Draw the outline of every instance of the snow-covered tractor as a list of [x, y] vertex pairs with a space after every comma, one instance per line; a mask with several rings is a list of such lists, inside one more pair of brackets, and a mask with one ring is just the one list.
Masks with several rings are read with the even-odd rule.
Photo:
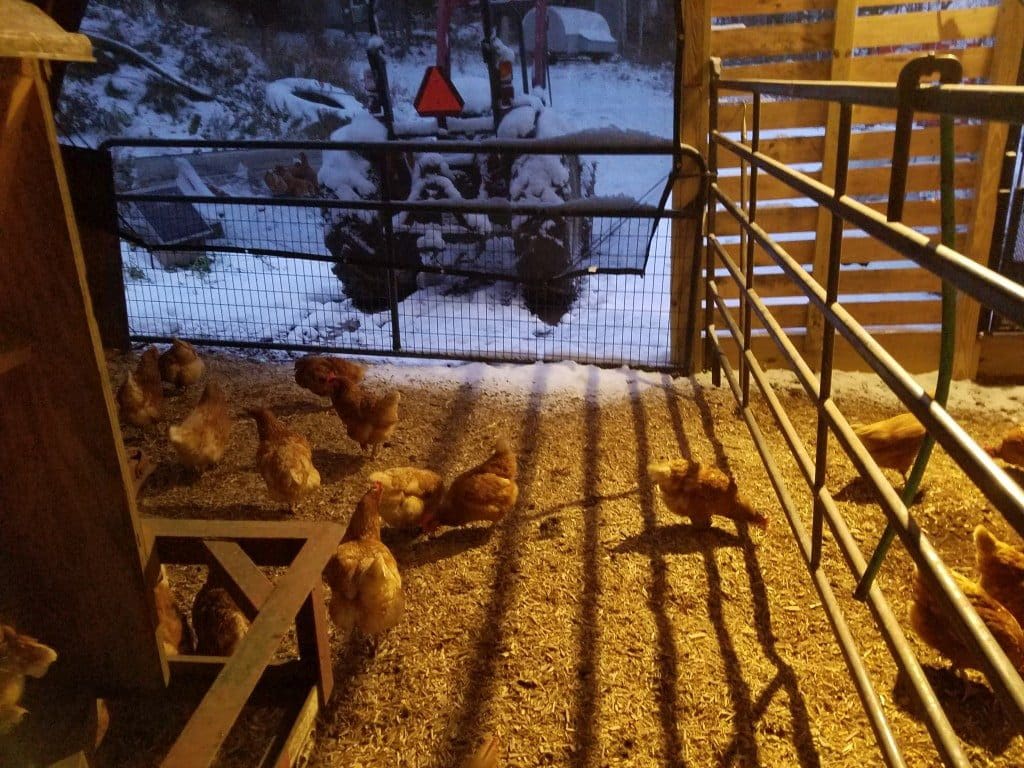
[[[524, 3], [479, 0], [483, 34], [481, 48], [487, 72], [489, 98], [467, 106], [458, 117], [397, 122], [390, 95], [384, 45], [377, 33], [372, 1], [370, 7], [369, 69], [363, 82], [369, 95], [368, 114], [337, 130], [331, 140], [361, 142], [407, 139], [437, 141], [437, 152], [325, 152], [319, 180], [340, 200], [395, 200], [397, 213], [387, 222], [380, 211], [335, 209], [328, 215], [324, 239], [336, 262], [334, 270], [357, 309], [378, 312], [418, 290], [418, 270], [426, 265], [483, 273], [503, 259], [515, 265], [496, 265], [495, 274], [515, 272], [528, 310], [549, 324], [556, 325], [577, 298], [578, 279], [568, 274], [581, 263], [590, 248], [591, 222], [585, 217], [547, 213], [537, 208], [593, 196], [594, 165], [574, 154], [519, 154], [489, 150], [453, 153], [445, 147], [446, 140], [511, 139], [529, 140], [559, 137], [570, 131], [551, 107], [547, 79], [546, 34], [547, 0], [534, 2], [536, 19], [532, 82], [528, 84], [521, 21], [519, 40], [522, 82], [518, 93], [514, 85], [515, 53], [496, 36], [492, 13]], [[453, 10], [469, 0], [439, 0], [437, 22], [437, 69], [450, 77], [450, 26]], [[534, 205], [530, 212], [474, 213], [459, 210], [458, 203], [498, 200]], [[402, 201], [447, 201], [455, 204], [443, 211], [402, 210]], [[389, 246], [392, 271], [384, 268]]]

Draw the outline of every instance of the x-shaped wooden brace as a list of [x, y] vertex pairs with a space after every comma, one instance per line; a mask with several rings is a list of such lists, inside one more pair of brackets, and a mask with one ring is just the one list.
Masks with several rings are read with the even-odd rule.
[[[159, 561], [166, 564], [205, 565], [223, 572], [225, 587], [253, 624], [232, 657], [179, 656], [169, 659], [172, 680], [179, 676], [207, 676], [214, 681], [161, 765], [165, 768], [197, 768], [212, 765], [224, 740], [261, 679], [272, 679], [310, 687], [308, 696], [292, 727], [292, 736], [302, 724], [308, 725], [319, 706], [324, 706], [332, 696], [333, 680], [326, 614], [320, 576], [344, 533], [337, 524], [294, 521], [217, 521], [147, 518], [143, 523], [153, 537]], [[274, 663], [275, 652], [292, 625], [296, 626], [299, 660]], [[257, 566], [288, 567], [276, 584], [270, 582]], [[286, 742], [278, 765], [291, 765], [294, 755], [286, 754], [296, 745], [291, 737]]]

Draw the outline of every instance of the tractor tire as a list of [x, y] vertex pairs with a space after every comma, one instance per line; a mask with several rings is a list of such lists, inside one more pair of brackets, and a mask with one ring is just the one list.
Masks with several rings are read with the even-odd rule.
[[572, 264], [564, 238], [567, 234], [565, 219], [542, 219], [538, 217], [527, 220], [514, 240], [517, 257], [517, 271], [520, 278], [525, 281], [522, 286], [523, 303], [529, 312], [548, 325], [555, 326], [572, 307], [579, 295], [578, 279], [572, 278], [556, 278], [557, 275], [569, 270]]
[[[336, 260], [331, 270], [341, 282], [345, 293], [351, 300], [355, 308], [366, 313], [375, 313], [387, 310], [391, 305], [390, 271], [382, 266], [367, 262], [386, 252], [384, 227], [376, 217], [369, 221], [354, 215], [343, 217], [330, 228], [325, 237], [325, 243]], [[395, 262], [402, 268], [395, 268], [394, 302], [401, 302], [417, 290], [418, 267], [422, 265], [415, 241], [408, 242], [408, 238], [395, 237]]]
[[[528, 310], [546, 324], [556, 326], [579, 298], [580, 280], [574, 277], [558, 277], [578, 266], [582, 256], [590, 247], [592, 222], [589, 217], [538, 216], [527, 216], [518, 222], [514, 239], [518, 275], [523, 282], [522, 291], [524, 304]], [[563, 200], [587, 198], [593, 196], [593, 176], [577, 156], [564, 156], [560, 160], [569, 172], [568, 185], [550, 190]], [[513, 168], [512, 188], [517, 188], [516, 173], [523, 165], [517, 162]]]

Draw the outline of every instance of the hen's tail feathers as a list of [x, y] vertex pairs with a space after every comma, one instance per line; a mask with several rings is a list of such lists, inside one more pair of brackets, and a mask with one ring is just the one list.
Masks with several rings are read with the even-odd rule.
[[992, 554], [997, 550], [998, 542], [992, 533], [983, 525], [979, 524], [973, 531], [973, 539], [977, 554], [987, 556]]
[[661, 463], [653, 463], [648, 465], [647, 470], [648, 477], [655, 483], [660, 483], [668, 479], [671, 473], [671, 466], [666, 462]]
[[500, 754], [500, 742], [497, 736], [493, 735], [487, 735], [480, 747], [466, 764], [466, 768], [497, 768]]
[[494, 447], [494, 453], [510, 453], [511, 451], [510, 443], [506, 437], [502, 436], [496, 439]]
[[764, 514], [758, 510], [750, 509], [751, 516], [749, 520], [750, 523], [762, 529], [767, 529], [769, 525], [769, 518]]

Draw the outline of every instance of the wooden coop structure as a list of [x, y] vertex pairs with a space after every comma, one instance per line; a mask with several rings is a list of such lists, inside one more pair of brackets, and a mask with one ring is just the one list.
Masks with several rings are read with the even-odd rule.
[[[709, 58], [721, 59], [721, 78], [895, 83], [903, 65], [927, 52], [952, 53], [962, 62], [964, 83], [1017, 84], [1024, 36], [1024, 7], [1016, 0], [991, 0], [970, 8], [907, 11], [888, 0], [702, 0], [683, 4], [687, 36], [682, 107], [682, 140], [708, 151]], [[849, 309], [909, 371], [935, 371], [939, 355], [940, 281], [935, 275], [849, 226], [843, 234], [841, 289]], [[961, 121], [955, 128], [956, 247], [979, 264], [989, 264], [1000, 174], [1006, 148], [1007, 124], [998, 122]], [[840, 108], [822, 101], [765, 98], [760, 111], [761, 151], [826, 183], [834, 177]], [[829, 212], [773, 178], [763, 178], [758, 193], [758, 222], [768, 233], [786, 243], [789, 253], [823, 283], [827, 272]], [[879, 211], [885, 211], [895, 127], [893, 108], [854, 106], [847, 194]], [[981, 335], [978, 331], [979, 304], [962, 296], [957, 311], [956, 378], [1005, 379], [1024, 376], [1024, 334]], [[903, 222], [935, 238], [940, 219], [939, 126], [933, 116], [912, 131]], [[824, 324], [819, 313], [761, 249], [755, 248], [759, 294], [768, 301], [772, 314], [810, 361], [820, 357]], [[717, 117], [721, 131], [748, 140], [753, 124], [751, 95], [725, 94]], [[749, 200], [749, 166], [731, 153], [722, 152], [717, 176], [723, 189], [735, 200]], [[741, 228], [728, 216], [719, 216], [715, 225], [729, 255], [738, 260], [745, 245], [740, 242]], [[755, 330], [754, 349], [769, 368], [786, 364], [760, 327]], [[835, 366], [843, 371], [864, 369], [859, 357], [845, 342], [837, 342]], [[725, 280], [722, 296], [732, 308], [739, 305], [739, 292]]]
[[[98, 697], [149, 690], [155, 696], [197, 682], [209, 689], [163, 765], [192, 768], [211, 764], [241, 709], [262, 684], [298, 691], [297, 706], [278, 745], [279, 765], [291, 765], [309, 733], [318, 707], [330, 699], [332, 680], [320, 575], [342, 535], [334, 524], [178, 522], [140, 519], [86, 277], [86, 269], [51, 111], [48, 83], [52, 61], [92, 61], [91, 45], [83, 35], [65, 33], [35, 6], [20, 0], [2, 0], [0, 8], [0, 214], [0, 465], [0, 619], [56, 649], [58, 658], [44, 679], [30, 685], [23, 703], [31, 714], [12, 737], [0, 743], [0, 765], [89, 765], [96, 746]], [[220, 571], [253, 627], [231, 659], [197, 656], [167, 660], [156, 637], [157, 615], [153, 592], [162, 562], [203, 565]], [[290, 661], [274, 661], [282, 636], [295, 625], [299, 654]], [[259, 566], [287, 569], [272, 583]]]

